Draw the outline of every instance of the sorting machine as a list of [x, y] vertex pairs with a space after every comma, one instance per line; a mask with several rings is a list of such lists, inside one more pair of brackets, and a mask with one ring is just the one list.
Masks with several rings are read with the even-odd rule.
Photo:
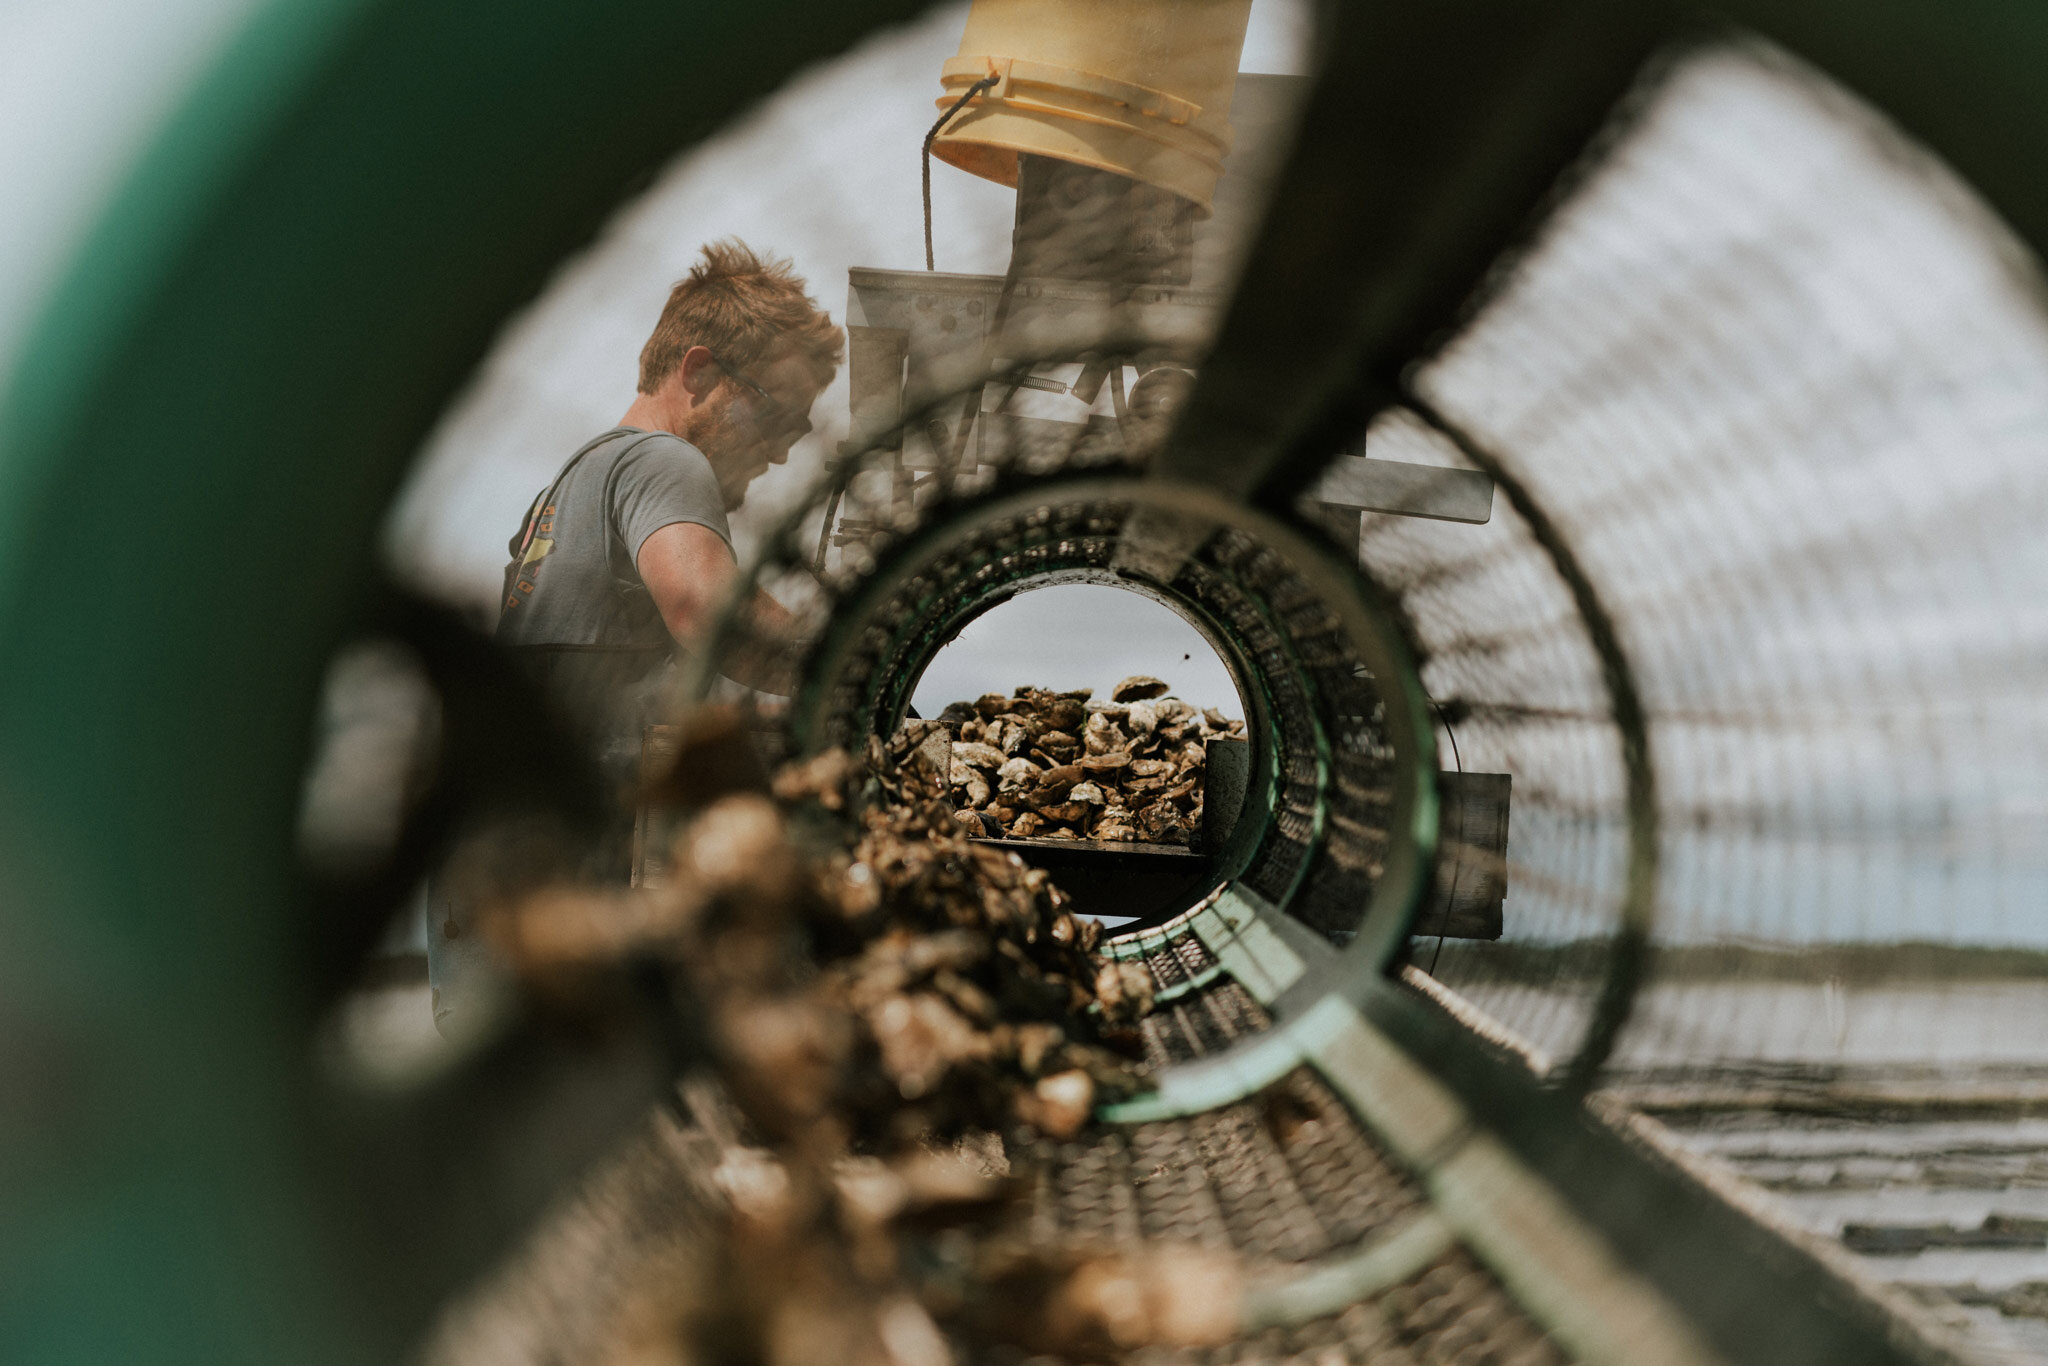
[[[1080, 469], [1134, 472], [1165, 437], [1222, 317], [1226, 289], [1305, 94], [1306, 78], [1235, 73], [1247, 6], [1203, 6], [1187, 32], [1162, 9], [1088, 20], [1071, 6], [994, 5], [977, 8], [943, 77], [942, 115], [926, 154], [1017, 188], [1010, 268], [1001, 277], [854, 267], [846, 298], [852, 427], [823, 508], [813, 568], [843, 572], [848, 553], [863, 556], [940, 491], [983, 487], [1008, 470], [1052, 480]], [[1310, 691], [1274, 678], [1280, 648], [1245, 601], [1232, 607], [1214, 582], [1194, 591], [1175, 583], [1183, 568], [1146, 540], [1158, 521], [1128, 504], [1104, 502], [1081, 516], [1101, 524], [1089, 549], [975, 564], [971, 590], [904, 622], [876, 674], [913, 684], [935, 651], [977, 616], [1023, 592], [1057, 583], [1104, 583], [1146, 595], [1187, 618], [1219, 653], [1254, 724], [1248, 752], [1215, 746], [1206, 827], [1192, 847], [1107, 848], [1093, 841], [1004, 841], [1071, 888], [1079, 907], [1151, 924], [1177, 914], [1226, 875], [1262, 837], [1266, 810], [1291, 811], [1282, 828], [1307, 829], [1310, 782], [1297, 777], [1293, 798], [1274, 800], [1287, 771], [1302, 772], [1310, 727], [1275, 710], [1300, 707]], [[1452, 772], [1436, 776], [1445, 826], [1458, 834], [1433, 881], [1417, 927], [1437, 936], [1492, 939], [1502, 932], [1510, 775]], [[1356, 545], [1364, 512], [1482, 525], [1492, 517], [1493, 484], [1478, 470], [1375, 458], [1339, 449], [1299, 505], [1341, 548]], [[854, 723], [888, 727], [908, 706], [903, 686]], [[1333, 933], [1349, 935], [1362, 904], [1316, 912]], [[1239, 839], [1239, 812], [1260, 813]]]
[[[780, 742], [798, 752], [889, 728], [923, 659], [1000, 596], [1063, 580], [1110, 582], [1160, 599], [1202, 627], [1237, 674], [1255, 739], [1243, 806], [1194, 900], [1111, 946], [1151, 970], [1162, 1004], [1147, 1027], [1158, 1083], [1053, 1160], [1040, 1223], [1062, 1239], [1220, 1238], [1271, 1272], [1229, 1357], [1369, 1356], [1391, 1323], [1423, 1360], [1477, 1360], [1494, 1338], [1593, 1363], [1948, 1360], [1937, 1332], [1588, 1094], [1624, 1025], [1656, 920], [1660, 819], [1644, 701], [1600, 582], [1528, 480], [1406, 381], [1673, 42], [1696, 33], [1691, 6], [1636, 4], [1329, 5], [1300, 109], [1230, 270], [1204, 283], [1192, 258], [1223, 170], [1245, 4], [981, 3], [943, 80], [935, 155], [1020, 185], [1018, 267], [1001, 279], [855, 273], [855, 437], [830, 486], [774, 540], [753, 576], [817, 625]], [[22, 1362], [394, 1360], [451, 1292], [674, 1080], [673, 1041], [633, 1014], [564, 1032], [533, 1017], [429, 1073], [342, 1082], [307, 1059], [389, 903], [366, 897], [355, 920], [299, 918], [289, 821], [320, 662], [375, 598], [371, 531], [416, 442], [504, 317], [649, 167], [797, 68], [914, 6], [602, 4], [567, 14], [428, 0], [267, 8], [119, 196], [15, 368], [0, 423], [13, 498], [1, 505], [0, 622], [11, 649], [0, 679], [1, 1036], [0, 1350]], [[1359, 564], [1360, 521], [1392, 514], [1511, 525], [1571, 613], [1572, 675], [1596, 695], [1588, 846], [1620, 871], [1572, 980], [1589, 984], [1565, 1049], [1540, 1051], [1406, 960], [1438, 877], [1461, 860], [1412, 618]], [[2048, 28], [2014, 16], [1815, 4], [1721, 6], [1909, 117], [2037, 247], [2048, 235], [2034, 157]], [[495, 740], [532, 737], [480, 645], [415, 603], [375, 621], [416, 641], [443, 694], [456, 798], [517, 783]], [[1400, 408], [1459, 458], [1420, 474], [1355, 448], [1370, 419]], [[705, 57], [688, 88], [616, 79], [621, 53], [656, 49]], [[1080, 251], [1059, 232], [1061, 198], [1113, 207], [1081, 221], [1109, 244]], [[111, 412], [150, 414], [147, 438], [103, 440]], [[1961, 69], [1984, 120], [1950, 119]], [[1038, 395], [1085, 408], [1044, 418], [1024, 409]]]
[[[1444, 538], [1487, 524], [1505, 487], [1522, 529], [1537, 523], [1524, 493], [1449, 423], [1432, 423], [1452, 459], [1428, 465], [1376, 457], [1345, 420], [1293, 434], [1294, 483], [1252, 500], [1233, 494], [1231, 424], [1283, 396], [1245, 355], [1285, 349], [1287, 319], [1258, 309], [1256, 266], [1232, 300], [1197, 277], [1233, 255], [1227, 202], [1230, 96], [1251, 91], [1264, 127], [1290, 128], [1305, 97], [1278, 78], [1232, 80], [1247, 5], [1132, 5], [1111, 11], [1031, 0], [980, 0], [945, 76], [932, 154], [1018, 188], [1010, 270], [1002, 277], [855, 269], [848, 294], [853, 434], [814, 502], [792, 514], [751, 577], [794, 609], [807, 639], [778, 732], [792, 754], [894, 733], [924, 666], [963, 626], [1018, 594], [1061, 583], [1109, 584], [1165, 604], [1205, 635], [1236, 680], [1248, 725], [1242, 792], [1186, 854], [1117, 850], [1084, 840], [1007, 842], [1081, 892], [1110, 887], [1138, 921], [1107, 940], [1110, 954], [1144, 964], [1160, 1006], [1142, 1025], [1157, 1090], [1104, 1109], [1102, 1130], [1049, 1151], [1031, 1226], [1077, 1244], [1159, 1239], [1228, 1244], [1268, 1277], [1240, 1308], [1241, 1340], [1215, 1359], [1294, 1359], [1335, 1349], [1369, 1360], [1395, 1336], [1425, 1360], [1765, 1361], [1935, 1359], [1942, 1353], [1877, 1292], [1727, 1199], [1649, 1126], [1588, 1105], [1583, 1095], [1626, 1005], [1629, 926], [1621, 925], [1610, 991], [1588, 1013], [1581, 1052], [1558, 1065], [1415, 965], [1417, 944], [1514, 932], [1506, 873], [1511, 774], [1445, 772], [1437, 749], [1448, 722], [1423, 689], [1411, 625], [1359, 560], [1365, 518], [1430, 519]], [[1293, 226], [1242, 215], [1267, 254], [1299, 240]], [[721, 649], [768, 651], [736, 614], [725, 623]], [[1313, 1138], [1273, 1118], [1274, 1106], [1316, 1116]]]

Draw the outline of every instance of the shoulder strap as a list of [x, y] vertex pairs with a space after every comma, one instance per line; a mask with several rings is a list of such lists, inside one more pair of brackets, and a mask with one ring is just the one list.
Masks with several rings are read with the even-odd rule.
[[533, 592], [533, 582], [521, 576], [527, 553], [544, 518], [554, 514], [553, 502], [562, 483], [584, 457], [616, 436], [622, 430], [614, 427], [577, 450], [558, 472], [554, 479], [534, 500], [522, 530], [509, 545], [510, 560], [504, 574], [502, 613], [518, 605], [522, 592]]

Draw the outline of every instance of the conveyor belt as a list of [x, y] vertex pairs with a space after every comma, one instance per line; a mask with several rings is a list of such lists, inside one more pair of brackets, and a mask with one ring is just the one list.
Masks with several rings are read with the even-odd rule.
[[1182, 935], [1143, 951], [1139, 959], [1151, 974], [1159, 1000], [1167, 1001], [1212, 979], [1218, 969], [1217, 959], [1193, 935]]
[[[1255, 1098], [1187, 1116], [1111, 1128], [1063, 1145], [1042, 1144], [1029, 1155], [1039, 1173], [1028, 1218], [1029, 1238], [1047, 1247], [1126, 1246], [1143, 1239], [1189, 1243], [1236, 1252], [1255, 1276], [1283, 1277], [1319, 1260], [1343, 1257], [1428, 1212], [1428, 1194], [1383, 1149], [1314, 1069], [1300, 1066]], [[1571, 1359], [1466, 1250], [1456, 1245], [1401, 1282], [1340, 1312], [1294, 1326], [1268, 1328], [1219, 1350], [1142, 1351], [1133, 1360], [1147, 1363], [1338, 1362], [1549, 1363]], [[1142, 1022], [1148, 1061], [1159, 1067], [1212, 1055], [1272, 1025], [1269, 1013], [1238, 983], [1224, 978], [1182, 994]], [[1159, 943], [1141, 958], [1165, 988], [1214, 971], [1216, 961], [1191, 933]]]
[[1321, 1080], [1305, 1069], [1293, 1073], [1263, 1098], [1184, 1118], [1119, 1128], [1039, 1154], [1048, 1161], [1031, 1216], [1033, 1236], [1049, 1243], [1069, 1238], [1119, 1241], [1132, 1238], [1169, 1239], [1234, 1250], [1253, 1263], [1303, 1263], [1341, 1251], [1422, 1208], [1421, 1189], [1397, 1170]]
[[1178, 1351], [1146, 1350], [1132, 1356], [1135, 1366], [1231, 1366], [1241, 1363], [1272, 1363], [1276, 1366], [1339, 1366], [1348, 1362], [1380, 1366], [1548, 1366], [1573, 1360], [1516, 1305], [1496, 1280], [1464, 1249], [1454, 1249], [1391, 1289], [1337, 1313], [1293, 1328], [1270, 1328], [1223, 1348]]

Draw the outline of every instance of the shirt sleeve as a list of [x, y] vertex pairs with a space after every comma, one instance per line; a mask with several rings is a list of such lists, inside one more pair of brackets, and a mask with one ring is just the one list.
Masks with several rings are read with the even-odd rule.
[[707, 458], [697, 448], [674, 436], [659, 434], [639, 440], [616, 464], [611, 481], [609, 511], [612, 528], [634, 563], [645, 540], [662, 527], [677, 523], [694, 523], [714, 531], [731, 549], [731, 534], [721, 489]]

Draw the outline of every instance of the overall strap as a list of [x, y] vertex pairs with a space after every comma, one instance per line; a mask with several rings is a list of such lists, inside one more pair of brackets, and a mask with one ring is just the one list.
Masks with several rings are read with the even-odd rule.
[[523, 574], [527, 554], [544, 519], [554, 516], [553, 502], [562, 483], [586, 455], [614, 438], [621, 429], [615, 428], [600, 435], [577, 450], [562, 467], [553, 480], [534, 500], [520, 535], [508, 546], [511, 558], [504, 575], [504, 597], [500, 614], [517, 606], [523, 594], [529, 594], [535, 589], [531, 578]]

